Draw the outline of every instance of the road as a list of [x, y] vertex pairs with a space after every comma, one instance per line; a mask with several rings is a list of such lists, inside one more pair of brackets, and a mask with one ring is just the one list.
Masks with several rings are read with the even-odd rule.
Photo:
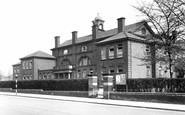
[[155, 109], [139, 108], [134, 107], [118, 106], [112, 105], [98, 104], [79, 102], [68, 101], [56, 100], [44, 99], [36, 98], [22, 97], [16, 96], [12, 96], [0, 95], [0, 115], [124, 115], [173, 115], [184, 115], [185, 113], [185, 112], [175, 111], [171, 111]]

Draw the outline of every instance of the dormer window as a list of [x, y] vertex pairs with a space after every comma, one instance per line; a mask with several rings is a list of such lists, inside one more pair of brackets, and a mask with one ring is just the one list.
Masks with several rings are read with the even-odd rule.
[[82, 48], [81, 46], [81, 51], [84, 52], [88, 51], [87, 50], [87, 46], [83, 46]]
[[67, 55], [68, 54], [68, 50], [66, 48], [63, 52], [63, 55]]

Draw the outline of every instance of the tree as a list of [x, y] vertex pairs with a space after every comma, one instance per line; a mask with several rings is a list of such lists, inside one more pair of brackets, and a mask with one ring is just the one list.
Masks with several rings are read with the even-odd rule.
[[[143, 2], [139, 3], [138, 2], [138, 6], [132, 6], [135, 8], [145, 16], [147, 20], [156, 34], [155, 37], [153, 37], [150, 39], [149, 40], [153, 39], [152, 40], [156, 41], [164, 52], [163, 52], [162, 56], [160, 55], [156, 56], [156, 59], [159, 61], [166, 61], [168, 64], [170, 72], [170, 78], [172, 78], [172, 66], [174, 66], [176, 62], [178, 62], [182, 61], [185, 61], [182, 57], [177, 59], [179, 60], [177, 61], [176, 58], [177, 53], [182, 53], [182, 51], [178, 49], [182, 49], [182, 46], [177, 44], [179, 40], [180, 41], [184, 41], [185, 29], [185, 4], [184, 0], [153, 0], [152, 2], [148, 3]], [[178, 64], [175, 65], [178, 66]]]

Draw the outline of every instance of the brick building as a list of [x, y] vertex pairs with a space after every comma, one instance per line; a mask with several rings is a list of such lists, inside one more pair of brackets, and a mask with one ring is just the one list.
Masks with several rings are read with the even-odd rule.
[[[45, 79], [52, 79], [53, 77], [51, 70], [55, 65], [55, 57], [53, 57], [53, 56], [41, 51], [38, 51], [24, 57], [20, 58], [20, 63], [13, 65], [13, 79], [17, 78], [16, 77], [20, 80], [30, 80]], [[40, 79], [39, 76], [39, 71], [41, 76], [42, 75], [45, 77], [40, 76]]]
[[56, 79], [86, 78], [88, 74], [93, 74], [98, 76], [99, 84], [102, 84], [102, 73], [109, 73], [114, 75], [121, 74], [128, 78], [150, 78], [154, 77], [156, 73], [156, 69], [155, 64], [142, 66], [143, 62], [140, 58], [150, 54], [147, 52], [152, 52], [151, 54], [155, 56], [155, 52], [153, 43], [146, 40], [154, 33], [148, 25], [147, 22], [143, 21], [128, 25], [125, 25], [125, 18], [121, 18], [117, 19], [117, 28], [112, 29], [108, 30], [104, 30], [104, 20], [98, 15], [93, 21], [92, 30], [92, 34], [85, 36], [81, 37], [77, 37], [77, 31], [72, 31], [72, 39], [66, 41], [60, 44], [60, 36], [55, 36], [55, 46], [52, 50], [52, 54], [56, 59], [56, 65], [53, 69], [54, 74]]

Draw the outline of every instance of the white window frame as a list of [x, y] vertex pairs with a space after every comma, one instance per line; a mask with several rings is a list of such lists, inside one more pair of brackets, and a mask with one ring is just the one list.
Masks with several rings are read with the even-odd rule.
[[101, 50], [101, 60], [106, 60], [106, 47], [103, 47]]
[[114, 59], [114, 50], [115, 52], [114, 46], [110, 46], [109, 49], [109, 59]]
[[123, 45], [121, 44], [117, 44], [117, 58], [122, 58], [123, 56]]
[[87, 46], [82, 46], [81, 48], [81, 52], [86, 52], [87, 50]]
[[66, 50], [63, 50], [63, 55], [67, 55], [68, 53], [68, 49], [64, 49]]

